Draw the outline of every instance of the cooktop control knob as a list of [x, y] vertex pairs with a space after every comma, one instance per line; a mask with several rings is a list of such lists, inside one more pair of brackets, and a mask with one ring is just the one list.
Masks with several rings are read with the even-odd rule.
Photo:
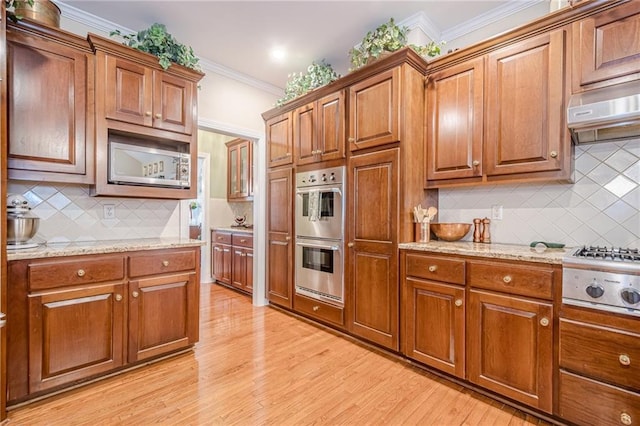
[[332, 181], [335, 181], [335, 177], [334, 173], [331, 173], [330, 178], [328, 178]]
[[587, 294], [593, 298], [600, 298], [604, 293], [604, 288], [600, 285], [596, 283], [593, 283], [586, 287], [586, 290]]
[[327, 181], [327, 178], [325, 174], [323, 174], [322, 177], [322, 181], [325, 182]]
[[639, 291], [632, 288], [624, 288], [620, 293], [621, 296], [624, 301], [632, 305], [640, 303], [640, 293]]

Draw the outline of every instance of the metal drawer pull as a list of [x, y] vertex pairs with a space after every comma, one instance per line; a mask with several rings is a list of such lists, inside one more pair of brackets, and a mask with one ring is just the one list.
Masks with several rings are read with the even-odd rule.
[[146, 116], [150, 117], [152, 115], [151, 111], [146, 111], [145, 114]]
[[462, 299], [456, 299], [455, 302], [455, 306], [459, 307], [462, 306], [463, 303]]
[[476, 167], [479, 166], [480, 162], [478, 160], [474, 160], [472, 163], [472, 165]]
[[620, 421], [623, 425], [627, 425], [627, 426], [632, 424], [632, 420], [631, 415], [625, 412], [622, 412], [620, 416]]
[[168, 260], [164, 260], [163, 262], [162, 260], [162, 265], [165, 267], [169, 266], [169, 262]]
[[136, 291], [133, 291], [132, 293], [132, 297], [137, 298], [139, 295], [140, 294]]
[[240, 241], [241, 243], [245, 243], [246, 241], [246, 239], [241, 239]]
[[509, 275], [503, 277], [503, 282], [506, 283], [510, 283], [512, 280], [511, 276], [507, 276]]
[[544, 317], [540, 320], [540, 324], [544, 327], [548, 326], [549, 324], [549, 319], [545, 317]]
[[4, 313], [0, 313], [0, 328], [6, 326], [6, 314]]
[[620, 356], [619, 354], [619, 363], [624, 366], [629, 366], [631, 363], [630, 357], [629, 356], [625, 354], [621, 354]]
[[355, 142], [355, 138], [351, 137], [347, 139], [349, 140], [347, 141], [351, 142]]
[[550, 157], [552, 158], [556, 158], [558, 157], [558, 153], [555, 151], [551, 151], [550, 153]]
[[85, 275], [85, 271], [83, 269], [79, 269], [77, 272], [77, 276], [80, 277], [86, 276]]
[[123, 297], [121, 294], [116, 294], [115, 296], [115, 300], [118, 301], [122, 301]]
[[160, 113], [156, 113], [158, 114], [155, 114], [155, 118], [158, 119], [162, 118], [162, 115]]
[[428, 268], [429, 272], [435, 272], [437, 270], [437, 266], [435, 265], [430, 265]]
[[315, 313], [316, 312], [319, 310], [319, 306], [316, 305], [312, 307], [312, 309]]

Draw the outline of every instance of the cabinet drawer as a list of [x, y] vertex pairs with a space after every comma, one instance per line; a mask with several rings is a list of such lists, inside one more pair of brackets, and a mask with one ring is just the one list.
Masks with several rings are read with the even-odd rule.
[[310, 298], [296, 294], [294, 298], [294, 311], [343, 327], [344, 323], [344, 309]]
[[148, 254], [138, 254], [129, 256], [129, 277], [135, 277], [164, 273], [170, 273], [180, 271], [186, 271], [196, 269], [196, 250], [183, 250], [181, 251], [164, 251], [159, 253], [151, 252]]
[[253, 236], [248, 234], [232, 234], [232, 245], [241, 247], [252, 248], [253, 246]]
[[495, 263], [476, 261], [469, 261], [467, 267], [468, 281], [471, 286], [513, 294], [548, 299], [553, 299], [553, 291], [554, 269], [531, 266], [520, 266], [512, 264]]
[[560, 319], [560, 367], [594, 378], [614, 384], [631, 388], [640, 391], [640, 334], [629, 333], [594, 325]]
[[640, 420], [640, 394], [581, 377], [561, 370], [559, 377], [559, 415], [564, 419], [580, 425], [608, 425], [637, 424]]
[[407, 253], [405, 262], [406, 268], [406, 276], [418, 277], [425, 279], [465, 285], [465, 261], [456, 259], [411, 253]]
[[212, 232], [212, 243], [228, 244], [231, 245], [232, 243], [232, 236], [230, 233], [214, 232], [216, 231]]
[[31, 263], [28, 267], [28, 287], [29, 291], [34, 291], [65, 286], [69, 286], [111, 281], [124, 280], [124, 258], [121, 256], [109, 256], [107, 257], [95, 257], [84, 259], [76, 259], [48, 261]]

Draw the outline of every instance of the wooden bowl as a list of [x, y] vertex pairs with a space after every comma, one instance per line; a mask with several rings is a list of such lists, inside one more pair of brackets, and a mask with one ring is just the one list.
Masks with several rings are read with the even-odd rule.
[[436, 236], [439, 240], [450, 241], [457, 241], [463, 238], [469, 231], [472, 225], [468, 223], [430, 223], [430, 229]]

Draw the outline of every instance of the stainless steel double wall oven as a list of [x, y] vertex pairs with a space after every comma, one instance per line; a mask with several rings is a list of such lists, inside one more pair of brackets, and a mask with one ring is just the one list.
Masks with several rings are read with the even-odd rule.
[[297, 172], [296, 178], [295, 224], [296, 236], [295, 263], [295, 289], [296, 293], [342, 306], [344, 302], [344, 189], [345, 167], [335, 167], [306, 172]]

